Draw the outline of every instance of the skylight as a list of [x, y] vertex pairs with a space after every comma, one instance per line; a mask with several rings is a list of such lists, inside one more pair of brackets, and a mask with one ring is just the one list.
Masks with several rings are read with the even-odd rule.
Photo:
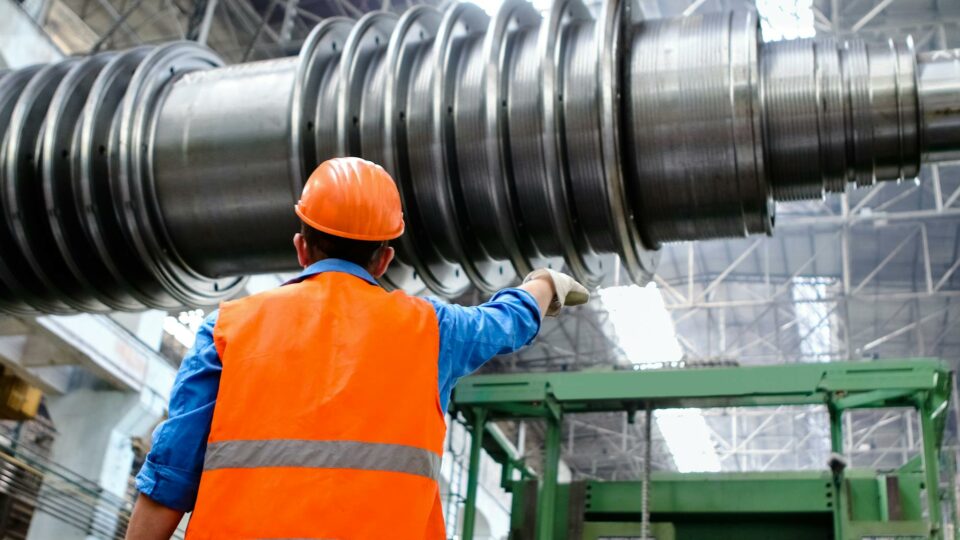
[[665, 307], [662, 296], [655, 283], [651, 282], [645, 288], [634, 285], [611, 287], [600, 289], [599, 295], [605, 309], [609, 314], [611, 323], [616, 331], [618, 343], [631, 363], [648, 367], [659, 367], [682, 359], [683, 353], [677, 340], [672, 320]]
[[204, 318], [204, 311], [200, 309], [180, 312], [178, 316], [167, 316], [164, 321], [163, 325], [164, 331], [170, 334], [179, 342], [186, 347], [189, 348], [193, 346], [195, 339], [195, 334], [199, 330]]
[[[608, 312], [618, 343], [629, 361], [638, 367], [659, 367], [677, 363], [684, 357], [672, 321], [656, 284], [651, 282], [644, 288], [635, 285], [612, 287], [601, 289], [598, 294], [604, 307]], [[653, 414], [658, 429], [664, 439], [679, 472], [714, 472], [720, 470], [721, 464], [704, 417], [701, 410], [696, 408], [656, 410]]]
[[705, 418], [700, 409], [692, 408], [683, 409], [664, 409], [655, 411], [654, 416], [657, 427], [663, 436], [677, 468], [678, 472], [717, 472], [721, 470], [721, 464], [709, 431]]
[[812, 0], [756, 0], [756, 6], [760, 17], [762, 37], [764, 41], [772, 41], [814, 37], [816, 33], [814, 23], [814, 16]]

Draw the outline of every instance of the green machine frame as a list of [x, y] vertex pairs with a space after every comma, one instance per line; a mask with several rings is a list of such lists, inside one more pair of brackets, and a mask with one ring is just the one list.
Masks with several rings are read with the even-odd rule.
[[[649, 488], [650, 535], [657, 540], [778, 538], [856, 540], [876, 538], [944, 538], [939, 478], [940, 452], [954, 374], [935, 359], [668, 370], [501, 374], [472, 376], [461, 381], [454, 393], [454, 408], [472, 434], [462, 539], [473, 540], [480, 453], [484, 450], [503, 466], [502, 486], [512, 493], [511, 540], [592, 540], [606, 538], [639, 538], [643, 482], [581, 481], [558, 485], [562, 420], [566, 414], [624, 410], [631, 420], [637, 411], [661, 408], [704, 407], [756, 407], [786, 405], [824, 405], [828, 411], [832, 451], [843, 454], [843, 412], [851, 409], [909, 407], [917, 409], [922, 437], [922, 453], [896, 471], [874, 471], [824, 465], [824, 470], [764, 473], [651, 473]], [[490, 422], [538, 418], [546, 421], [545, 450], [541, 474], [536, 476]]]

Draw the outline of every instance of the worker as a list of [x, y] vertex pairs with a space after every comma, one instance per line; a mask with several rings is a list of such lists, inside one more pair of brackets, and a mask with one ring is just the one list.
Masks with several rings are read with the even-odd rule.
[[534, 270], [519, 287], [501, 290], [481, 306], [465, 307], [383, 290], [377, 283], [395, 256], [389, 243], [405, 232], [400, 197], [394, 181], [382, 167], [358, 158], [335, 158], [321, 164], [308, 179], [295, 210], [303, 224], [292, 241], [303, 272], [278, 288], [226, 303], [205, 319], [175, 378], [169, 406], [169, 418], [154, 431], [152, 447], [135, 482], [140, 493], [127, 530], [127, 539], [169, 539], [186, 512], [193, 512], [187, 531], [187, 539], [251, 538], [440, 539], [445, 537], [438, 485], [448, 403], [455, 383], [496, 355], [515, 351], [530, 343], [539, 331], [542, 315], [556, 315], [564, 305], [586, 303], [589, 292], [569, 276], [549, 269]]

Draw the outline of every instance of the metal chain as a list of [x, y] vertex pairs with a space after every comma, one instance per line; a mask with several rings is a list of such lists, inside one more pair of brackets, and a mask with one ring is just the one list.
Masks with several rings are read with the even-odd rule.
[[650, 525], [649, 502], [652, 448], [652, 406], [648, 403], [646, 407], [645, 432], [644, 441], [644, 466], [642, 486], [641, 519], [641, 532], [640, 537], [645, 540], [650, 539]]

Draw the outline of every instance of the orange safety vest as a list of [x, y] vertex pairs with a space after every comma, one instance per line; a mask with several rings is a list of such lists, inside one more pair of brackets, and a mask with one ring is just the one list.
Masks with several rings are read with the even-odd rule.
[[389, 293], [357, 277], [341, 272], [324, 272], [292, 285], [222, 304], [213, 336], [223, 367], [196, 504], [186, 535], [191, 540], [218, 538], [442, 539], [445, 535], [438, 485], [441, 456], [446, 428], [438, 393], [439, 327], [432, 305], [400, 292]]

